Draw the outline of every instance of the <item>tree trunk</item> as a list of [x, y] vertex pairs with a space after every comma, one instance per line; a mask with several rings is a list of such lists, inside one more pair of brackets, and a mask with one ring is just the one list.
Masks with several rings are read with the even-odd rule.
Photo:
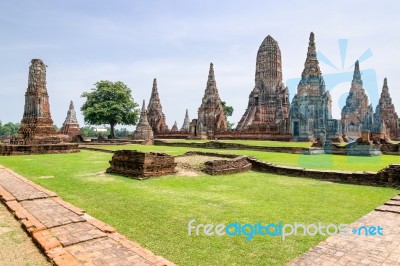
[[110, 129], [111, 127], [110, 132], [111, 130], [110, 134], [112, 139], [113, 139], [117, 138], [115, 136], [115, 127], [114, 129], [115, 125], [114, 123], [110, 123]]

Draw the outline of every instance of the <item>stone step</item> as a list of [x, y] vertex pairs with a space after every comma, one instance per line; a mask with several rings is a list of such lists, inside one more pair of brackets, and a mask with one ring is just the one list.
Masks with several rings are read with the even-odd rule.
[[390, 200], [395, 200], [400, 201], [400, 196], [398, 196], [400, 195], [396, 196]]
[[400, 206], [400, 200], [391, 200], [387, 201], [384, 205], [395, 206]]
[[382, 205], [378, 207], [374, 210], [378, 211], [387, 212], [391, 212], [400, 214], [400, 206], [397, 206], [393, 205], [394, 206], [389, 205]]

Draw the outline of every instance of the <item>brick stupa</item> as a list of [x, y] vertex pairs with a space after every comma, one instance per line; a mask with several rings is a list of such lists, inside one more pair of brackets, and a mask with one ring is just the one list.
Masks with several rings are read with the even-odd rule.
[[374, 115], [374, 131], [381, 133], [389, 139], [394, 140], [399, 140], [400, 136], [398, 120], [398, 114], [397, 114], [389, 92], [389, 88], [387, 82], [387, 78], [385, 78], [383, 86], [378, 105], [377, 105], [375, 114]]
[[28, 87], [25, 96], [25, 104], [23, 117], [17, 137], [11, 140], [9, 145], [2, 145], [0, 148], [0, 155], [6, 155], [29, 154], [53, 153], [78, 152], [77, 144], [68, 144], [68, 136], [57, 134], [52, 121], [50, 110], [49, 98], [46, 86], [46, 66], [42, 60], [38, 59], [32, 59], [29, 69]]
[[186, 109], [186, 111], [184, 121], [182, 126], [180, 130], [182, 132], [189, 132], [190, 122], [189, 114], [188, 113], [188, 109]]
[[369, 100], [367, 95], [363, 87], [363, 83], [361, 78], [361, 74], [359, 66], [359, 62], [357, 59], [355, 66], [353, 77], [349, 94], [346, 100], [346, 104], [343, 108], [341, 114], [341, 119], [343, 134], [347, 140], [354, 140], [358, 139], [363, 131], [371, 130], [373, 121], [373, 107], [369, 104]]
[[140, 117], [138, 125], [137, 125], [132, 137], [133, 137], [134, 140], [146, 140], [144, 141], [152, 140], [155, 138], [154, 137], [152, 129], [148, 121], [147, 114], [145, 106], [145, 100], [143, 100], [143, 103]]
[[198, 123], [201, 123], [203, 131], [211, 133], [217, 131], [227, 131], [227, 121], [221, 101], [218, 91], [215, 78], [213, 63], [211, 63], [210, 66], [207, 84], [203, 98], [202, 103], [198, 110]]
[[152, 91], [151, 95], [147, 109], [147, 114], [148, 122], [152, 128], [152, 129], [155, 134], [169, 131], [169, 129], [166, 123], [166, 118], [162, 110], [162, 106], [160, 101], [159, 92], [158, 94], [157, 80], [155, 79], [154, 78], [153, 83]]
[[64, 135], [68, 135], [70, 141], [74, 141], [78, 140], [78, 138], [82, 137], [82, 135], [79, 124], [76, 117], [76, 113], [74, 107], [73, 101], [71, 101], [70, 104], [69, 109], [67, 113], [67, 116], [60, 131], [60, 133]]
[[259, 132], [264, 131], [274, 134], [285, 133], [289, 133], [289, 92], [287, 87], [283, 84], [282, 77], [282, 67], [281, 52], [277, 42], [269, 34], [264, 40], [260, 46], [257, 54], [255, 78], [255, 86], [250, 94], [247, 108], [236, 129], [240, 131], [247, 130]]

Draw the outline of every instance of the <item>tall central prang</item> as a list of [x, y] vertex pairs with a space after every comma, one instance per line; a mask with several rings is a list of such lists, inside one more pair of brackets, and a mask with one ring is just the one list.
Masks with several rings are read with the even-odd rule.
[[236, 129], [240, 131], [266, 131], [272, 133], [288, 133], [289, 103], [289, 97], [288, 88], [283, 85], [282, 78], [282, 69], [281, 52], [277, 42], [269, 34], [264, 40], [258, 50], [256, 63], [255, 86], [250, 94], [247, 108]]

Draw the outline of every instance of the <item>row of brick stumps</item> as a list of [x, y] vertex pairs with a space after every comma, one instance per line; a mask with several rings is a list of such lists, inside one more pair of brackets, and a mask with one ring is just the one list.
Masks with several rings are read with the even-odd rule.
[[176, 265], [142, 247], [137, 243], [129, 240], [124, 236], [120, 234], [112, 227], [88, 215], [81, 209], [74, 206], [58, 197], [54, 192], [45, 189], [10, 170], [0, 166], [0, 199], [21, 223], [24, 228], [52, 263], [62, 266], [81, 265]]

